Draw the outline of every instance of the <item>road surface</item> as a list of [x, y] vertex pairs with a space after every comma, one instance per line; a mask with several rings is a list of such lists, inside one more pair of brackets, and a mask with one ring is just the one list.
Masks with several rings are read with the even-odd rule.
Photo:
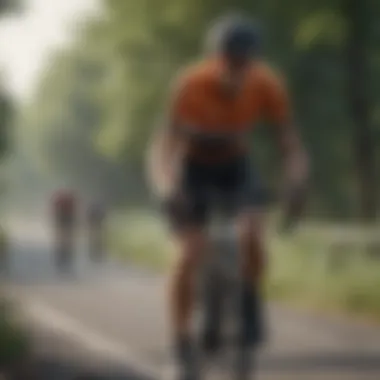
[[[165, 280], [160, 276], [108, 263], [97, 267], [86, 262], [84, 246], [80, 247], [75, 273], [68, 277], [57, 276], [51, 261], [49, 241], [47, 231], [30, 225], [17, 228], [17, 236], [12, 245], [12, 258], [10, 270], [5, 279], [9, 290], [33, 319], [40, 322], [41, 326], [96, 353], [100, 358], [112, 360], [113, 366], [123, 365], [141, 375], [141, 379], [168, 379], [168, 373], [172, 366], [169, 353], [168, 329], [165, 312]], [[302, 313], [270, 304], [268, 311], [270, 326], [270, 341], [261, 354], [259, 360], [259, 380], [331, 380], [380, 380], [380, 328], [366, 325]]]

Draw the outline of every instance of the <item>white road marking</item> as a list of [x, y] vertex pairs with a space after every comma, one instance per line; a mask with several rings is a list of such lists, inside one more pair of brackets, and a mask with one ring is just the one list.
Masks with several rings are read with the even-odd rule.
[[149, 364], [138, 355], [130, 348], [123, 344], [109, 339], [97, 332], [91, 330], [79, 321], [74, 319], [68, 315], [52, 308], [44, 303], [37, 300], [29, 301], [26, 305], [26, 311], [31, 318], [36, 322], [42, 324], [44, 328], [52, 330], [73, 339], [90, 351], [99, 353], [104, 357], [120, 362], [123, 365], [128, 365], [132, 370], [136, 370], [144, 376], [150, 377], [153, 379], [161, 378], [162, 371], [159, 367]]
[[[81, 322], [62, 312], [49, 306], [45, 303], [37, 299], [29, 300], [24, 303], [25, 313], [37, 323], [41, 324], [46, 329], [53, 330], [54, 332], [65, 336], [79, 344], [87, 350], [100, 354], [104, 357], [126, 366], [142, 375], [153, 379], [170, 380], [175, 378], [176, 369], [174, 363], [165, 363], [161, 366], [151, 365], [129, 347], [124, 344], [108, 338], [98, 332], [91, 330]], [[220, 368], [211, 366], [207, 372], [207, 378], [222, 380], [229, 378], [228, 372], [223, 371], [221, 372]]]

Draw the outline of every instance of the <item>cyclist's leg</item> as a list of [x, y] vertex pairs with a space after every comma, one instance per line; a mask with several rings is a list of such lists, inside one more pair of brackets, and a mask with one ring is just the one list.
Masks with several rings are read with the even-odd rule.
[[242, 202], [240, 206], [238, 214], [239, 236], [242, 258], [242, 270], [244, 282], [243, 297], [243, 313], [245, 317], [244, 340], [248, 345], [258, 344], [263, 340], [263, 334], [261, 302], [263, 280], [265, 275], [266, 261], [265, 232], [265, 213], [263, 208], [264, 204], [263, 192], [257, 176], [252, 168], [247, 167], [246, 178], [242, 192]]
[[75, 227], [75, 223], [74, 216], [70, 214], [64, 214], [58, 216], [57, 221], [57, 253], [56, 251], [57, 258], [57, 262], [59, 266], [66, 266], [69, 262], [71, 260], [71, 256], [73, 252], [74, 245]]
[[240, 210], [238, 219], [239, 227], [239, 235], [240, 245], [243, 256], [243, 275], [246, 281], [256, 288], [261, 288], [265, 271], [265, 261], [266, 257], [264, 240], [265, 216], [263, 212], [249, 206]]
[[198, 375], [198, 370], [196, 360], [194, 343], [191, 334], [190, 328], [194, 305], [195, 285], [195, 279], [207, 241], [203, 227], [195, 226], [182, 226], [175, 234], [178, 250], [177, 261], [173, 270], [169, 292], [172, 329], [174, 336], [175, 354], [179, 364], [181, 373], [179, 379], [196, 379]]
[[207, 240], [203, 227], [193, 226], [189, 226], [176, 232], [175, 238], [178, 249], [178, 255], [176, 263], [174, 267], [170, 292], [172, 322], [175, 336], [180, 337], [188, 337], [190, 332], [190, 325], [194, 299], [194, 280], [201, 263], [202, 255], [205, 250]]
[[199, 188], [202, 187], [202, 178], [196, 170], [186, 167], [184, 170], [184, 179], [178, 192], [179, 195], [170, 199], [167, 205], [168, 216], [173, 228], [173, 235], [177, 249], [177, 258], [172, 275], [169, 292], [171, 321], [177, 353], [180, 364], [185, 366], [185, 371], [189, 372], [193, 371], [194, 359], [193, 350], [190, 333], [191, 320], [194, 305], [195, 285], [196, 274], [198, 273], [207, 244], [207, 235], [204, 227], [207, 220], [207, 202], [199, 194]]

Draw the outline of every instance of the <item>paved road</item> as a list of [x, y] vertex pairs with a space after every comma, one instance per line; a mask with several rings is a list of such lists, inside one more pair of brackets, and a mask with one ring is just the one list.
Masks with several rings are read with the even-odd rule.
[[[109, 263], [96, 268], [86, 263], [83, 246], [80, 252], [75, 274], [70, 277], [58, 277], [52, 267], [46, 230], [24, 226], [20, 239], [13, 242], [11, 268], [6, 280], [12, 293], [20, 300], [30, 315], [51, 331], [97, 352], [99, 357], [113, 359], [112, 363], [125, 364], [142, 374], [150, 375], [154, 378], [167, 378], [166, 372], [170, 365], [170, 358], [168, 354], [168, 330], [165, 321], [165, 282], [162, 277], [122, 267]], [[315, 380], [319, 379], [370, 380], [380, 379], [380, 328], [345, 321], [304, 314], [272, 305], [268, 309], [271, 335], [270, 342], [259, 357], [259, 380]]]

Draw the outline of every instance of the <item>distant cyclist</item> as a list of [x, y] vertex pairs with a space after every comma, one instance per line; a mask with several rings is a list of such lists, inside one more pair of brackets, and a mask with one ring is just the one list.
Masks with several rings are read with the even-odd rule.
[[[271, 125], [273, 137], [280, 151], [287, 186], [291, 189], [301, 188], [305, 185], [308, 174], [308, 159], [293, 121], [287, 90], [282, 80], [259, 55], [261, 38], [257, 27], [246, 17], [231, 15], [216, 23], [206, 37], [210, 49], [207, 57], [185, 69], [174, 82], [174, 90], [167, 114], [168, 118], [153, 140], [149, 158], [149, 175], [156, 192], [162, 196], [178, 249], [178, 258], [170, 291], [172, 331], [179, 363], [181, 380], [192, 380], [197, 378], [193, 340], [190, 333], [191, 320], [194, 304], [194, 281], [207, 248], [208, 238], [205, 228], [208, 222], [212, 196], [210, 189], [221, 195], [226, 203], [234, 201], [240, 233], [240, 244], [243, 255], [245, 284], [243, 298], [245, 320], [241, 334], [240, 344], [248, 348], [256, 345], [263, 339], [261, 321], [251, 319], [259, 314], [260, 302], [266, 260], [264, 238], [265, 222], [262, 207], [262, 191], [259, 175], [248, 159], [250, 146], [248, 136], [258, 121], [267, 120]], [[216, 323], [206, 324], [203, 334], [204, 349], [213, 351], [220, 346], [220, 325]]]
[[88, 205], [86, 218], [87, 222], [89, 242], [90, 253], [90, 257], [94, 260], [98, 261], [104, 258], [105, 253], [106, 255], [104, 243], [105, 239], [105, 227], [106, 211], [104, 203], [100, 201], [93, 201]]
[[71, 190], [63, 189], [64, 190], [59, 190], [53, 195], [52, 204], [52, 215], [55, 233], [55, 256], [57, 265], [61, 268], [70, 264], [73, 258], [76, 231], [78, 220], [77, 210], [78, 206], [75, 193]]

